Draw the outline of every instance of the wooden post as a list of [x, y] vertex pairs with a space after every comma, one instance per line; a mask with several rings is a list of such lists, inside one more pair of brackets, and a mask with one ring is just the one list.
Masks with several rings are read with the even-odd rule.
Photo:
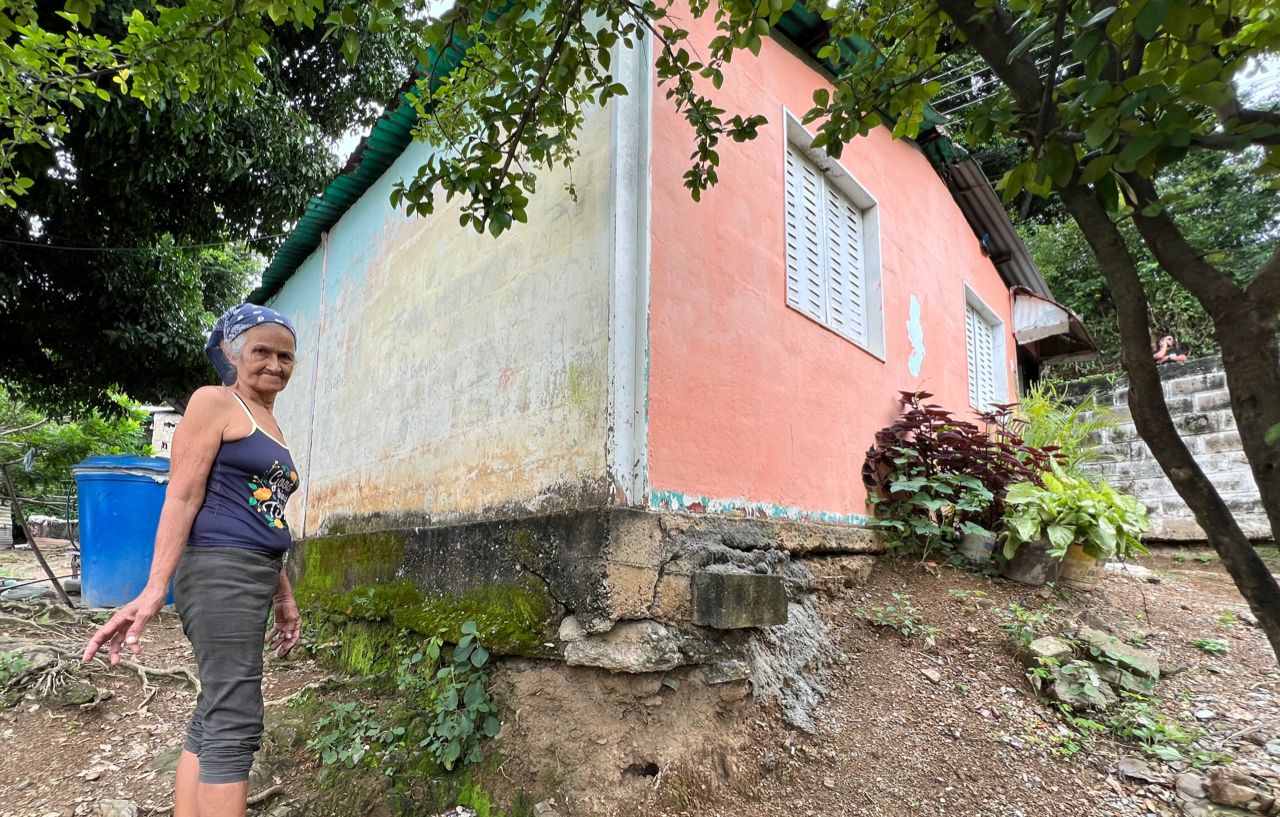
[[69, 597], [42, 554], [29, 527], [21, 502], [14, 487], [10, 476], [8, 464], [0, 462], [0, 471], [2, 471], [7, 491], [12, 502], [14, 512], [21, 528], [30, 546], [38, 561], [63, 603], [70, 609], [75, 609]]

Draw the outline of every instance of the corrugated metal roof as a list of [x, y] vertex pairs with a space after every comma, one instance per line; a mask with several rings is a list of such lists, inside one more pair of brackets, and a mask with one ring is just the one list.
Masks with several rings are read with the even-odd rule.
[[986, 251], [1008, 287], [1022, 287], [1042, 296], [1053, 297], [1043, 276], [1035, 265], [996, 193], [979, 164], [970, 157], [966, 156], [956, 163], [934, 165]]
[[[382, 116], [349, 159], [342, 173], [320, 194], [309, 201], [294, 230], [283, 243], [264, 272], [261, 286], [250, 295], [250, 302], [261, 303], [276, 293], [320, 243], [322, 237], [391, 165], [411, 142], [416, 113], [408, 97], [417, 79], [412, 80]], [[1036, 267], [981, 168], [944, 133], [945, 118], [929, 108], [918, 142], [948, 186], [979, 240], [983, 242], [1007, 286], [1023, 286], [1041, 295], [1052, 296], [1044, 279]], [[830, 26], [821, 17], [797, 2], [781, 19], [775, 28], [815, 60], [818, 50], [830, 40]], [[840, 40], [839, 47], [850, 61], [869, 44], [852, 37]], [[455, 66], [464, 50], [453, 44], [442, 63], [445, 75]]]

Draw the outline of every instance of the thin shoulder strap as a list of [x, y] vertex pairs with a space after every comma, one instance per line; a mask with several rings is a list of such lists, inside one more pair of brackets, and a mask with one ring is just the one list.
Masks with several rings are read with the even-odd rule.
[[245, 413], [250, 420], [254, 430], [258, 430], [259, 426], [251, 411], [243, 399], [233, 390], [228, 389], [240, 404]]

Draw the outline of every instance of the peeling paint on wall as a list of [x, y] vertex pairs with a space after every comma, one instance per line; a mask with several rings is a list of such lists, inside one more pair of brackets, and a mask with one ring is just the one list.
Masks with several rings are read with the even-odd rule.
[[[610, 111], [590, 112], [573, 172], [577, 201], [564, 191], [570, 172], [559, 168], [542, 180], [547, 189], [532, 200], [528, 222], [495, 239], [458, 226], [456, 202], [427, 217], [409, 217], [389, 205], [390, 186], [430, 156], [430, 147], [415, 143], [330, 231], [327, 267], [317, 251], [292, 276], [271, 303], [302, 326], [296, 387], [283, 393], [278, 404], [280, 423], [292, 440], [305, 440], [312, 453], [306, 488], [306, 536], [322, 533], [330, 521], [380, 515], [438, 521], [485, 517], [494, 507], [535, 509], [567, 503], [559, 486], [600, 483], [606, 472], [608, 377], [610, 190], [609, 185]], [[312, 389], [308, 385], [317, 350], [323, 365]], [[327, 298], [320, 297], [323, 270], [327, 276]]]
[[907, 327], [907, 332], [912, 351], [908, 361], [908, 368], [912, 377], [918, 377], [925, 358], [924, 330], [921, 320], [921, 308], [918, 300], [913, 293], [910, 297]]
[[760, 501], [751, 501], [741, 498], [714, 498], [692, 495], [677, 491], [650, 489], [650, 505], [651, 509], [684, 513], [737, 514], [755, 518], [813, 522], [829, 524], [867, 526], [872, 519], [865, 515], [812, 510]]

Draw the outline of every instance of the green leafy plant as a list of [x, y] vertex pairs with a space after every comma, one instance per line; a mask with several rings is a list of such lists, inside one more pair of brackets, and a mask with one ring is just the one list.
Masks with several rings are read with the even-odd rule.
[[371, 708], [351, 703], [331, 704], [329, 712], [319, 720], [307, 745], [325, 765], [364, 766], [381, 769], [390, 777], [402, 771], [418, 771], [436, 768], [451, 771], [460, 766], [484, 761], [483, 740], [496, 736], [500, 728], [496, 706], [488, 691], [490, 654], [480, 641], [475, 621], [463, 623], [461, 637], [451, 650], [439, 634], [420, 645], [400, 647], [394, 675], [396, 699], [383, 715]]
[[1057, 472], [1043, 474], [1043, 485], [1025, 483], [1012, 486], [1005, 497], [1007, 509], [1000, 537], [1006, 558], [1011, 558], [1021, 544], [1047, 537], [1053, 555], [1061, 558], [1072, 543], [1079, 543], [1087, 555], [1099, 559], [1149, 552], [1138, 538], [1151, 527], [1145, 509], [1134, 497], [1115, 490], [1105, 482], [1092, 483], [1087, 479]]
[[1205, 637], [1200, 637], [1192, 640], [1191, 644], [1204, 652], [1213, 655], [1219, 655], [1228, 651], [1228, 645], [1226, 641], [1220, 639]]
[[1090, 391], [1083, 399], [1067, 399], [1064, 388], [1048, 381], [1042, 381], [1028, 390], [1018, 405], [1012, 422], [1028, 447], [1053, 450], [1057, 467], [1064, 473], [1073, 476], [1081, 476], [1084, 467], [1099, 461], [1104, 457], [1100, 433], [1118, 424], [1110, 408], [1100, 403], [1096, 392]]
[[29, 660], [19, 653], [4, 651], [0, 651], [0, 690], [5, 689], [24, 674], [31, 664]]
[[999, 623], [999, 629], [1021, 648], [1026, 648], [1043, 632], [1050, 619], [1049, 611], [1035, 611], [1024, 607], [1015, 601], [1002, 608], [996, 608], [992, 610]]
[[1215, 619], [1218, 624], [1229, 627], [1234, 625], [1238, 622], [1238, 618], [1234, 610], [1223, 610]]
[[1135, 742], [1148, 754], [1162, 760], [1176, 762], [1190, 762], [1198, 767], [1227, 759], [1222, 754], [1195, 749], [1193, 744], [1200, 736], [1199, 730], [1187, 730], [1177, 723], [1156, 711], [1150, 700], [1144, 696], [1122, 694], [1121, 702], [1107, 716], [1105, 723], [1109, 732], [1119, 738]]
[[871, 525], [887, 533], [891, 545], [926, 556], [933, 551], [952, 549], [966, 533], [990, 537], [1003, 510], [1003, 497], [1009, 485], [1020, 482], [1039, 482], [1039, 473], [1049, 467], [1049, 452], [1027, 447], [1008, 426], [1008, 406], [980, 416], [987, 428], [959, 419], [937, 404], [929, 403], [929, 392], [900, 392], [904, 412], [893, 424], [877, 432], [875, 445], [868, 450], [863, 476], [875, 514]]
[[[1189, 730], [1158, 712], [1148, 696], [1121, 691], [1117, 702], [1088, 716], [1076, 714], [1063, 704], [1057, 706], [1068, 729], [1067, 733], [1056, 737], [1055, 743], [1059, 753], [1068, 756], [1093, 747], [1098, 739], [1105, 737], [1135, 745], [1149, 756], [1171, 762], [1189, 763], [1198, 767], [1231, 759], [1221, 754], [1195, 748], [1195, 742], [1202, 734], [1197, 730]], [[1090, 674], [1080, 669], [1075, 678], [1088, 679]]]
[[435, 673], [430, 723], [420, 744], [446, 769], [452, 770], [460, 759], [468, 763], [479, 763], [484, 757], [480, 741], [497, 735], [500, 725], [494, 714], [496, 708], [487, 691], [489, 675], [486, 665], [489, 658], [488, 650], [479, 643], [475, 622], [466, 622], [462, 628], [463, 635], [452, 651], [450, 659]]
[[[379, 721], [375, 720], [376, 713], [372, 708], [354, 703], [330, 703], [328, 712], [317, 721], [307, 745], [325, 765], [340, 765], [350, 769], [367, 759], [369, 765], [377, 765], [376, 756], [369, 750], [379, 748], [387, 742], [386, 730]], [[403, 727], [395, 727], [403, 734]]]
[[936, 637], [941, 632], [939, 628], [925, 624], [922, 612], [912, 603], [910, 594], [895, 592], [891, 594], [893, 604], [872, 607], [862, 612], [862, 616], [873, 625], [894, 630], [907, 639], [918, 637], [922, 639], [926, 645], [931, 647], [936, 644]]

